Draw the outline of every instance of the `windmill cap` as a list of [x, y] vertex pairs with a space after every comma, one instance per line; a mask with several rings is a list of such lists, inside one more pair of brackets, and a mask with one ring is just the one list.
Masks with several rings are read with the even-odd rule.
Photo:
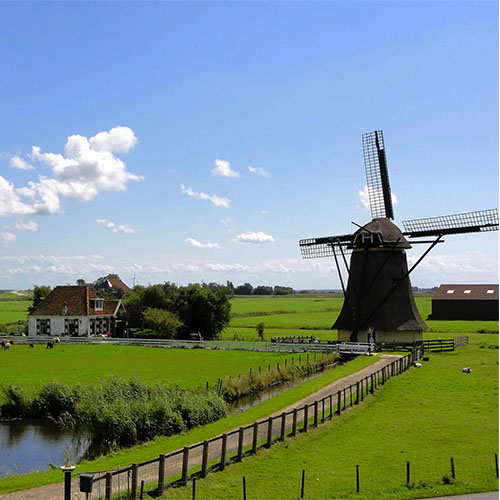
[[406, 239], [399, 228], [387, 218], [375, 218], [353, 234], [353, 241], [358, 234], [363, 234], [378, 233], [382, 235], [384, 243], [395, 244], [399, 237], [399, 241], [394, 248], [407, 249], [413, 248]]

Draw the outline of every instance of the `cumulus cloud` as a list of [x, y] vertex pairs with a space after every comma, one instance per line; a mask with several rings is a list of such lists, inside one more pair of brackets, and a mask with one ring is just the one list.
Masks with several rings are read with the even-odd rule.
[[249, 232], [240, 234], [235, 238], [234, 243], [250, 243], [254, 244], [274, 242], [275, 240], [273, 236], [266, 234], [262, 232]]
[[[380, 191], [369, 188], [366, 184], [363, 189], [358, 191], [358, 196], [363, 208], [367, 210], [371, 210], [370, 203], [369, 198], [370, 200], [370, 190], [372, 195], [373, 196], [381, 196]], [[391, 192], [391, 196], [393, 205], [397, 204], [398, 200], [395, 194]]]
[[10, 232], [4, 232], [0, 234], [0, 241], [5, 244], [7, 244], [12, 243], [16, 241], [16, 235]]
[[201, 192], [195, 192], [191, 187], [187, 187], [182, 184], [180, 185], [182, 193], [195, 198], [203, 200], [207, 200], [211, 202], [216, 206], [222, 206], [226, 208], [230, 208], [230, 200], [225, 197], [220, 197], [216, 195], [209, 195], [205, 193]]
[[231, 165], [230, 162], [218, 159], [216, 159], [214, 163], [216, 167], [210, 171], [213, 175], [231, 178], [235, 178], [240, 176], [240, 173], [231, 169]]
[[189, 237], [185, 240], [185, 241], [191, 245], [198, 248], [220, 248], [219, 244], [217, 242], [211, 243], [212, 242], [202, 243], [193, 238]]
[[14, 226], [16, 230], [27, 231], [37, 231], [38, 229], [38, 225], [36, 222], [32, 221], [22, 222], [24, 221], [17, 221]]
[[10, 158], [9, 165], [13, 168], [15, 168], [21, 170], [30, 170], [34, 169], [34, 166], [25, 161], [24, 159], [18, 156], [17, 156]]
[[262, 176], [268, 178], [272, 175], [271, 174], [265, 170], [259, 167], [248, 166], [248, 170], [252, 173], [254, 173]]
[[98, 218], [96, 221], [97, 223], [105, 226], [109, 229], [114, 233], [135, 234], [136, 230], [130, 226], [126, 224], [116, 224], [116, 223], [112, 221], [108, 221], [105, 219]]
[[[34, 146], [29, 156], [33, 160], [44, 164], [51, 168], [53, 176], [49, 177], [40, 175], [38, 181], [30, 181], [27, 186], [17, 189], [7, 180], [0, 176], [0, 216], [16, 214], [53, 214], [61, 211], [60, 200], [61, 195], [83, 201], [92, 200], [101, 191], [125, 191], [129, 181], [140, 181], [141, 177], [127, 171], [125, 163], [114, 154], [127, 152], [136, 144], [137, 140], [132, 130], [127, 127], [116, 127], [108, 131], [100, 132], [89, 139], [80, 135], [73, 135], [68, 138], [64, 147], [64, 155], [57, 153], [43, 152], [39, 146]], [[19, 159], [13, 162], [21, 166]]]

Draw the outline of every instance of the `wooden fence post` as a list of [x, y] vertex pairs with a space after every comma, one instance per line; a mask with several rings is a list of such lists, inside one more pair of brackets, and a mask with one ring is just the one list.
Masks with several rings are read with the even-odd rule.
[[246, 492], [246, 479], [244, 475], [242, 479], [243, 487], [243, 500], [246, 500], [247, 497]]
[[297, 419], [298, 409], [296, 408], [293, 409], [292, 429], [292, 436], [296, 436], [297, 428]]
[[243, 454], [243, 444], [244, 432], [244, 428], [240, 426], [238, 436], [238, 443], [237, 458], [237, 462], [241, 462]]
[[131, 481], [131, 492], [130, 496], [131, 500], [136, 500], [137, 496], [138, 471], [138, 464], [136, 463], [132, 463], [131, 466], [132, 466]]
[[450, 457], [451, 471], [452, 478], [455, 479], [455, 470], [454, 461], [453, 457]]
[[371, 394], [374, 394], [374, 377], [373, 372], [370, 376], [371, 380], [371, 386], [370, 390]]
[[283, 441], [285, 440], [286, 422], [286, 414], [284, 411], [281, 416], [281, 427], [280, 440]]
[[271, 447], [272, 441], [272, 433], [273, 417], [269, 417], [268, 419], [267, 434], [267, 440], [266, 447], [269, 448]]
[[160, 493], [164, 491], [164, 487], [165, 467], [165, 454], [160, 454], [159, 456], [158, 477], [158, 486], [157, 488]]
[[258, 437], [258, 423], [256, 420], [253, 425], [253, 430], [252, 449], [252, 454], [254, 454], [255, 455], [257, 451]]
[[221, 454], [220, 466], [220, 470], [224, 470], [225, 469], [226, 461], [227, 439], [227, 434], [223, 433], [222, 437]]
[[209, 444], [208, 440], [205, 440], [203, 444], [202, 458], [202, 462], [201, 473], [202, 477], [206, 477], [207, 473], [208, 463], [208, 458]]
[[356, 399], [355, 404], [358, 405], [360, 400], [360, 386], [359, 382], [360, 381], [356, 382]]
[[409, 486], [410, 484], [410, 463], [408, 460], [406, 463], [406, 486]]
[[322, 398], [322, 423], [324, 423], [325, 419], [325, 398]]
[[194, 476], [192, 486], [192, 500], [195, 500], [196, 498], [196, 479]]
[[333, 402], [333, 398], [331, 393], [329, 396], [329, 417], [330, 421], [332, 418], [333, 407], [332, 409]]
[[360, 489], [360, 482], [359, 469], [359, 465], [356, 465], [356, 492], [359, 493]]
[[318, 425], [318, 403], [317, 399], [314, 403], [314, 416], [313, 423], [314, 427], [317, 427]]
[[[341, 392], [340, 389], [337, 393], [337, 410], [336, 414], [340, 416], [341, 412]], [[344, 404], [345, 402], [345, 394], [344, 396]]]
[[182, 468], [181, 477], [181, 481], [183, 485], [186, 485], [187, 481], [188, 470], [189, 452], [189, 447], [184, 447], [183, 450]]
[[301, 499], [304, 498], [305, 482], [305, 469], [303, 469], [302, 472], [301, 489]]
[[499, 454], [495, 453], [495, 462], [496, 476], [497, 480], [499, 477], [499, 468], [498, 459], [498, 455]]
[[303, 427], [303, 431], [306, 432], [308, 431], [308, 412], [309, 408], [307, 402], [304, 406], [304, 418]]
[[105, 478], [105, 500], [111, 500], [112, 492], [112, 474], [111, 472], [107, 472]]

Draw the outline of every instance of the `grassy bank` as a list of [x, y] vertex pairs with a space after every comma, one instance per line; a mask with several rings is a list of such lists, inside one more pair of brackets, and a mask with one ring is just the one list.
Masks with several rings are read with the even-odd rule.
[[[197, 499], [241, 498], [241, 477], [246, 476], [248, 499], [268, 498], [279, 499], [299, 498], [301, 471], [306, 470], [306, 498], [407, 499], [499, 489], [495, 475], [494, 453], [498, 452], [498, 349], [490, 349], [486, 344], [465, 346], [452, 353], [432, 354], [429, 362], [393, 380], [360, 407], [311, 432], [274, 447], [198, 482]], [[167, 491], [165, 498], [190, 498], [189, 487]], [[361, 489], [358, 495], [355, 491], [355, 465], [360, 465]], [[405, 486], [407, 460], [411, 465], [411, 488]], [[450, 457], [454, 457], [456, 468], [456, 481], [451, 480]], [[461, 373], [464, 366], [472, 367], [472, 374]]]
[[[246, 411], [237, 413], [218, 421], [182, 434], [165, 438], [158, 438], [150, 442], [124, 450], [112, 453], [91, 461], [84, 461], [77, 467], [76, 472], [80, 472], [111, 469], [121, 465], [144, 461], [163, 453], [167, 453], [187, 445], [195, 443], [233, 429], [253, 422], [285, 407], [322, 388], [334, 381], [351, 374], [377, 361], [377, 357], [359, 357], [352, 361], [336, 368], [324, 372], [316, 377], [293, 388], [286, 390], [267, 400], [250, 408]], [[17, 476], [11, 476], [0, 479], [0, 494], [62, 481], [61, 471], [56, 470], [40, 472]]]

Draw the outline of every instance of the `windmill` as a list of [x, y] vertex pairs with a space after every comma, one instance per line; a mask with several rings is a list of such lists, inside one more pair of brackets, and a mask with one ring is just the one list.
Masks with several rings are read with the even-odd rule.
[[[427, 327], [416, 306], [409, 277], [411, 273], [437, 244], [443, 242], [442, 238], [446, 235], [490, 231], [498, 231], [498, 210], [493, 209], [443, 216], [403, 221], [404, 233], [393, 223], [394, 213], [387, 166], [386, 153], [382, 130], [362, 134], [362, 140], [364, 161], [372, 220], [362, 226], [354, 223], [359, 229], [352, 234], [347, 234], [299, 240], [299, 244], [303, 259], [334, 257], [344, 296], [344, 303], [339, 316], [331, 328], [339, 331], [339, 341], [368, 341], [370, 335], [378, 342], [414, 342], [422, 339], [422, 333]], [[429, 244], [428, 248], [412, 267], [408, 268], [406, 253], [412, 246], [408, 240], [413, 244]], [[341, 271], [342, 262], [349, 273], [346, 287]], [[351, 253], [350, 265], [345, 257]]]

